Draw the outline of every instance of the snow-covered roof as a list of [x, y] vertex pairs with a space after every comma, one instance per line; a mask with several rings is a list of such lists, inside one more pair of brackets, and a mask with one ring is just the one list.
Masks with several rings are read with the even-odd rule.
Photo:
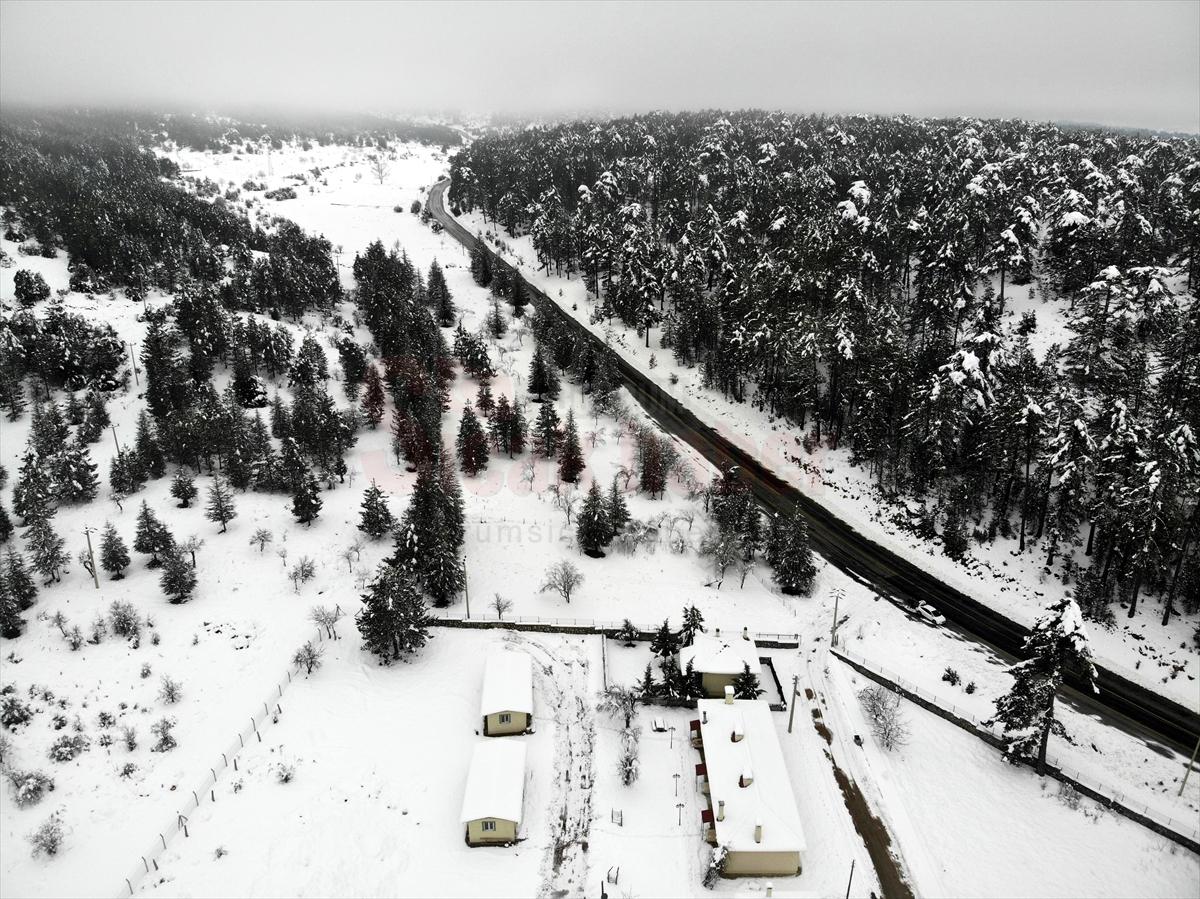
[[705, 633], [696, 633], [692, 645], [679, 649], [679, 660], [681, 668], [685, 668], [690, 660], [696, 672], [735, 675], [741, 673], [747, 664], [756, 675], [759, 669], [758, 649], [754, 642], [739, 635], [727, 636], [717, 636]]
[[495, 649], [489, 653], [485, 668], [481, 704], [481, 715], [485, 716], [500, 712], [520, 712], [533, 714], [532, 670], [530, 657], [522, 652], [503, 649]]
[[461, 815], [462, 824], [488, 817], [521, 823], [522, 811], [525, 777], [525, 744], [518, 740], [502, 740], [490, 739], [475, 746], [464, 794]]
[[[786, 768], [768, 702], [761, 700], [736, 700], [730, 703], [720, 699], [699, 700], [700, 726], [717, 842], [731, 851], [764, 852], [805, 851], [806, 843], [789, 775]], [[762, 825], [761, 843], [755, 841], [756, 825]], [[720, 801], [724, 801], [724, 818], [718, 821]], [[749, 786], [740, 786], [743, 775], [750, 775]], [[731, 738], [736, 730], [743, 735], [736, 743]]]

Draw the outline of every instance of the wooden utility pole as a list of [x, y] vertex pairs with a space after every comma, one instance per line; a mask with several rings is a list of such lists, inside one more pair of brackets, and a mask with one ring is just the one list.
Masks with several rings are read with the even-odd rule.
[[464, 554], [463, 566], [464, 572], [464, 592], [466, 607], [466, 618], [470, 620], [468, 571]]
[[99, 590], [100, 586], [98, 579], [98, 574], [92, 544], [90, 539], [91, 527], [85, 527], [84, 531], [87, 542], [88, 552], [91, 567], [91, 571], [96, 589]]
[[1182, 796], [1192, 769], [1197, 758], [1197, 754], [1200, 753], [1200, 737], [1198, 737], [1197, 742], [1187, 766], [1183, 780], [1178, 795]]
[[831, 646], [837, 647], [837, 638], [836, 634], [838, 623], [838, 616], [839, 602], [842, 590], [835, 588], [833, 592], [835, 603], [833, 618], [833, 622], [831, 630]]
[[798, 675], [793, 675], [793, 690], [790, 710], [789, 711], [788, 733], [792, 733], [795, 710], [798, 698]]
[[114, 440], [114, 444], [119, 455], [121, 449], [117, 440], [116, 431], [116, 425], [114, 424], [110, 426], [112, 432]]
[[852, 885], [855, 862], [853, 858], [852, 860], [850, 874], [847, 886], [846, 899], [849, 899], [851, 886]]
[[134, 352], [134, 344], [130, 341], [127, 345], [129, 349], [129, 354], [132, 372], [135, 378], [135, 386], [140, 386], [140, 385]]

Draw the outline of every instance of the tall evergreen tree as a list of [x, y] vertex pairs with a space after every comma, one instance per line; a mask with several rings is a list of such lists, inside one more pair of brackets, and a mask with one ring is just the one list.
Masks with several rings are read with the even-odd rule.
[[610, 530], [609, 542], [623, 531], [631, 518], [623, 495], [618, 486], [617, 479], [614, 478], [607, 497], [605, 510]]
[[320, 487], [316, 479], [309, 473], [301, 481], [293, 494], [292, 505], [292, 511], [298, 522], [309, 526], [318, 516], [323, 503], [320, 494]]
[[693, 605], [689, 605], [683, 610], [682, 619], [682, 624], [679, 636], [682, 645], [689, 646], [694, 642], [695, 635], [705, 631], [703, 614]]
[[163, 476], [166, 470], [164, 454], [155, 429], [149, 415], [143, 410], [138, 417], [135, 447], [138, 462], [145, 476], [151, 479], [157, 479]]
[[612, 531], [608, 521], [604, 498], [594, 479], [577, 516], [576, 537], [579, 547], [585, 554], [594, 558], [599, 558], [604, 556], [602, 548], [610, 541]]
[[758, 675], [751, 671], [749, 664], [745, 663], [742, 671], [734, 678], [733, 685], [735, 698], [752, 700], [757, 699], [766, 692], [761, 688]]
[[226, 532], [228, 523], [238, 516], [231, 492], [219, 476], [215, 476], [208, 492], [206, 511], [206, 519], [221, 525], [221, 534]]
[[365, 492], [361, 506], [359, 529], [375, 540], [392, 531], [395, 525], [395, 519], [388, 507], [384, 494], [373, 479], [370, 485]]
[[488, 462], [488, 445], [486, 437], [476, 415], [469, 406], [464, 406], [457, 439], [457, 452], [462, 471], [469, 475], [473, 476], [486, 467]]
[[149, 507], [146, 501], [143, 501], [138, 514], [133, 548], [136, 552], [152, 556], [148, 567], [155, 568], [162, 564], [161, 556], [175, 547], [174, 539], [163, 523], [155, 515]]
[[811, 591], [816, 575], [816, 568], [809, 540], [807, 525], [801, 514], [797, 511], [783, 518], [777, 514], [773, 517], [767, 547], [767, 560], [774, 570], [774, 579], [784, 593], [788, 595], [806, 595]]
[[568, 410], [558, 470], [560, 479], [568, 483], [575, 483], [585, 467], [577, 428], [573, 410]]
[[63, 570], [68, 564], [68, 557], [64, 550], [65, 542], [54, 530], [48, 518], [37, 518], [25, 534], [26, 545], [31, 555], [32, 568], [43, 576], [45, 585], [59, 582]]
[[365, 649], [379, 657], [381, 664], [387, 664], [413, 654], [427, 642], [432, 621], [427, 612], [424, 602], [416, 585], [404, 572], [385, 563], [381, 566], [367, 593], [362, 595], [363, 606], [356, 615], [356, 621]]
[[179, 501], [178, 508], [188, 508], [191, 502], [197, 495], [198, 491], [191, 475], [185, 468], [180, 467], [173, 478], [170, 490], [171, 496]]
[[375, 365], [368, 363], [365, 377], [366, 387], [362, 401], [363, 412], [371, 428], [375, 429], [382, 420], [385, 406], [385, 398], [382, 380]]
[[671, 630], [668, 619], [665, 619], [656, 633], [651, 643], [651, 650], [657, 657], [672, 657], [679, 649], [679, 639], [677, 634]]
[[557, 454], [560, 438], [559, 426], [560, 422], [558, 414], [552, 402], [546, 402], [541, 405], [538, 412], [538, 416], [534, 429], [534, 448], [536, 452], [546, 458], [552, 458]]
[[1009, 692], [996, 700], [996, 714], [992, 720], [1003, 725], [1007, 758], [1014, 762], [1035, 759], [1038, 774], [1044, 776], [1048, 743], [1051, 735], [1066, 736], [1066, 729], [1056, 716], [1055, 702], [1066, 671], [1073, 670], [1094, 676], [1087, 633], [1078, 607], [1070, 597], [1054, 602], [1036, 622], [1023, 647], [1028, 658], [1012, 666], [1013, 684]]
[[107, 522], [101, 539], [100, 552], [101, 567], [110, 574], [113, 580], [118, 580], [124, 577], [124, 569], [130, 565], [131, 561], [127, 547], [112, 522]]
[[25, 621], [20, 615], [20, 608], [8, 585], [7, 580], [0, 572], [0, 637], [12, 639], [20, 636], [24, 629]]
[[160, 581], [161, 588], [172, 604], [186, 603], [191, 597], [196, 586], [197, 578], [196, 572], [183, 553], [173, 546], [164, 556], [163, 569]]
[[31, 607], [37, 598], [37, 587], [26, 565], [24, 557], [14, 549], [10, 547], [6, 554], [4, 576], [10, 592], [16, 601], [19, 609], [23, 611]]

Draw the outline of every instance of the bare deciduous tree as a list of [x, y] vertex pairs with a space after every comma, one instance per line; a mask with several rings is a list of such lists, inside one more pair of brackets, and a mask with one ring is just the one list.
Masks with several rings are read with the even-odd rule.
[[310, 674], [321, 666], [324, 650], [323, 646], [316, 646], [310, 641], [306, 641], [304, 645], [297, 650], [292, 661], [296, 666], [305, 668], [306, 673]]
[[494, 600], [489, 605], [497, 612], [498, 620], [502, 620], [505, 613], [511, 610], [513, 605], [512, 601], [504, 597], [497, 592], [494, 596]]
[[310, 612], [310, 619], [325, 631], [327, 637], [331, 639], [339, 639], [335, 629], [336, 624], [344, 614], [338, 606], [332, 609], [322, 606], [314, 606]]
[[890, 750], [903, 746], [907, 741], [909, 732], [907, 723], [901, 715], [901, 700], [899, 695], [881, 686], [874, 686], [863, 689], [858, 695], [876, 738], [883, 748]]
[[379, 153], [371, 154], [370, 161], [370, 169], [371, 173], [376, 179], [381, 186], [390, 171], [390, 167], [385, 158]]
[[543, 584], [540, 588], [541, 592], [552, 590], [556, 592], [569, 604], [572, 593], [580, 586], [584, 579], [582, 573], [571, 563], [565, 560], [552, 564], [546, 571]]
[[271, 530], [261, 528], [256, 530], [250, 539], [251, 545], [258, 547], [260, 553], [264, 551], [266, 545], [268, 545], [273, 539]]

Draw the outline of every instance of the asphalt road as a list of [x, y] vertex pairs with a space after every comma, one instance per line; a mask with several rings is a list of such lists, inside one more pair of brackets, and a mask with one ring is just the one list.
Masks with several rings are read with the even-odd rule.
[[[828, 561], [884, 597], [908, 608], [923, 600], [939, 610], [947, 618], [948, 626], [963, 638], [978, 643], [1008, 662], [1020, 657], [1027, 629], [943, 582], [908, 559], [872, 541], [797, 488], [784, 481], [750, 455], [703, 422], [617, 354], [616, 361], [626, 389], [664, 431], [684, 441], [717, 467], [738, 466], [744, 479], [765, 509], [787, 513], [797, 508], [806, 516], [814, 548]], [[1077, 674], [1070, 675], [1061, 697], [1069, 704], [1152, 744], [1166, 744], [1189, 754], [1200, 737], [1200, 714], [1097, 665], [1096, 693]], [[433, 185], [428, 202], [432, 214], [451, 236], [470, 249], [477, 241], [445, 208], [444, 193], [450, 182], [445, 180]], [[535, 303], [582, 336], [601, 347], [601, 340], [544, 294], [525, 281]], [[507, 262], [491, 253], [496, 263], [512, 268]], [[1196, 702], [1200, 706], [1200, 685]]]

